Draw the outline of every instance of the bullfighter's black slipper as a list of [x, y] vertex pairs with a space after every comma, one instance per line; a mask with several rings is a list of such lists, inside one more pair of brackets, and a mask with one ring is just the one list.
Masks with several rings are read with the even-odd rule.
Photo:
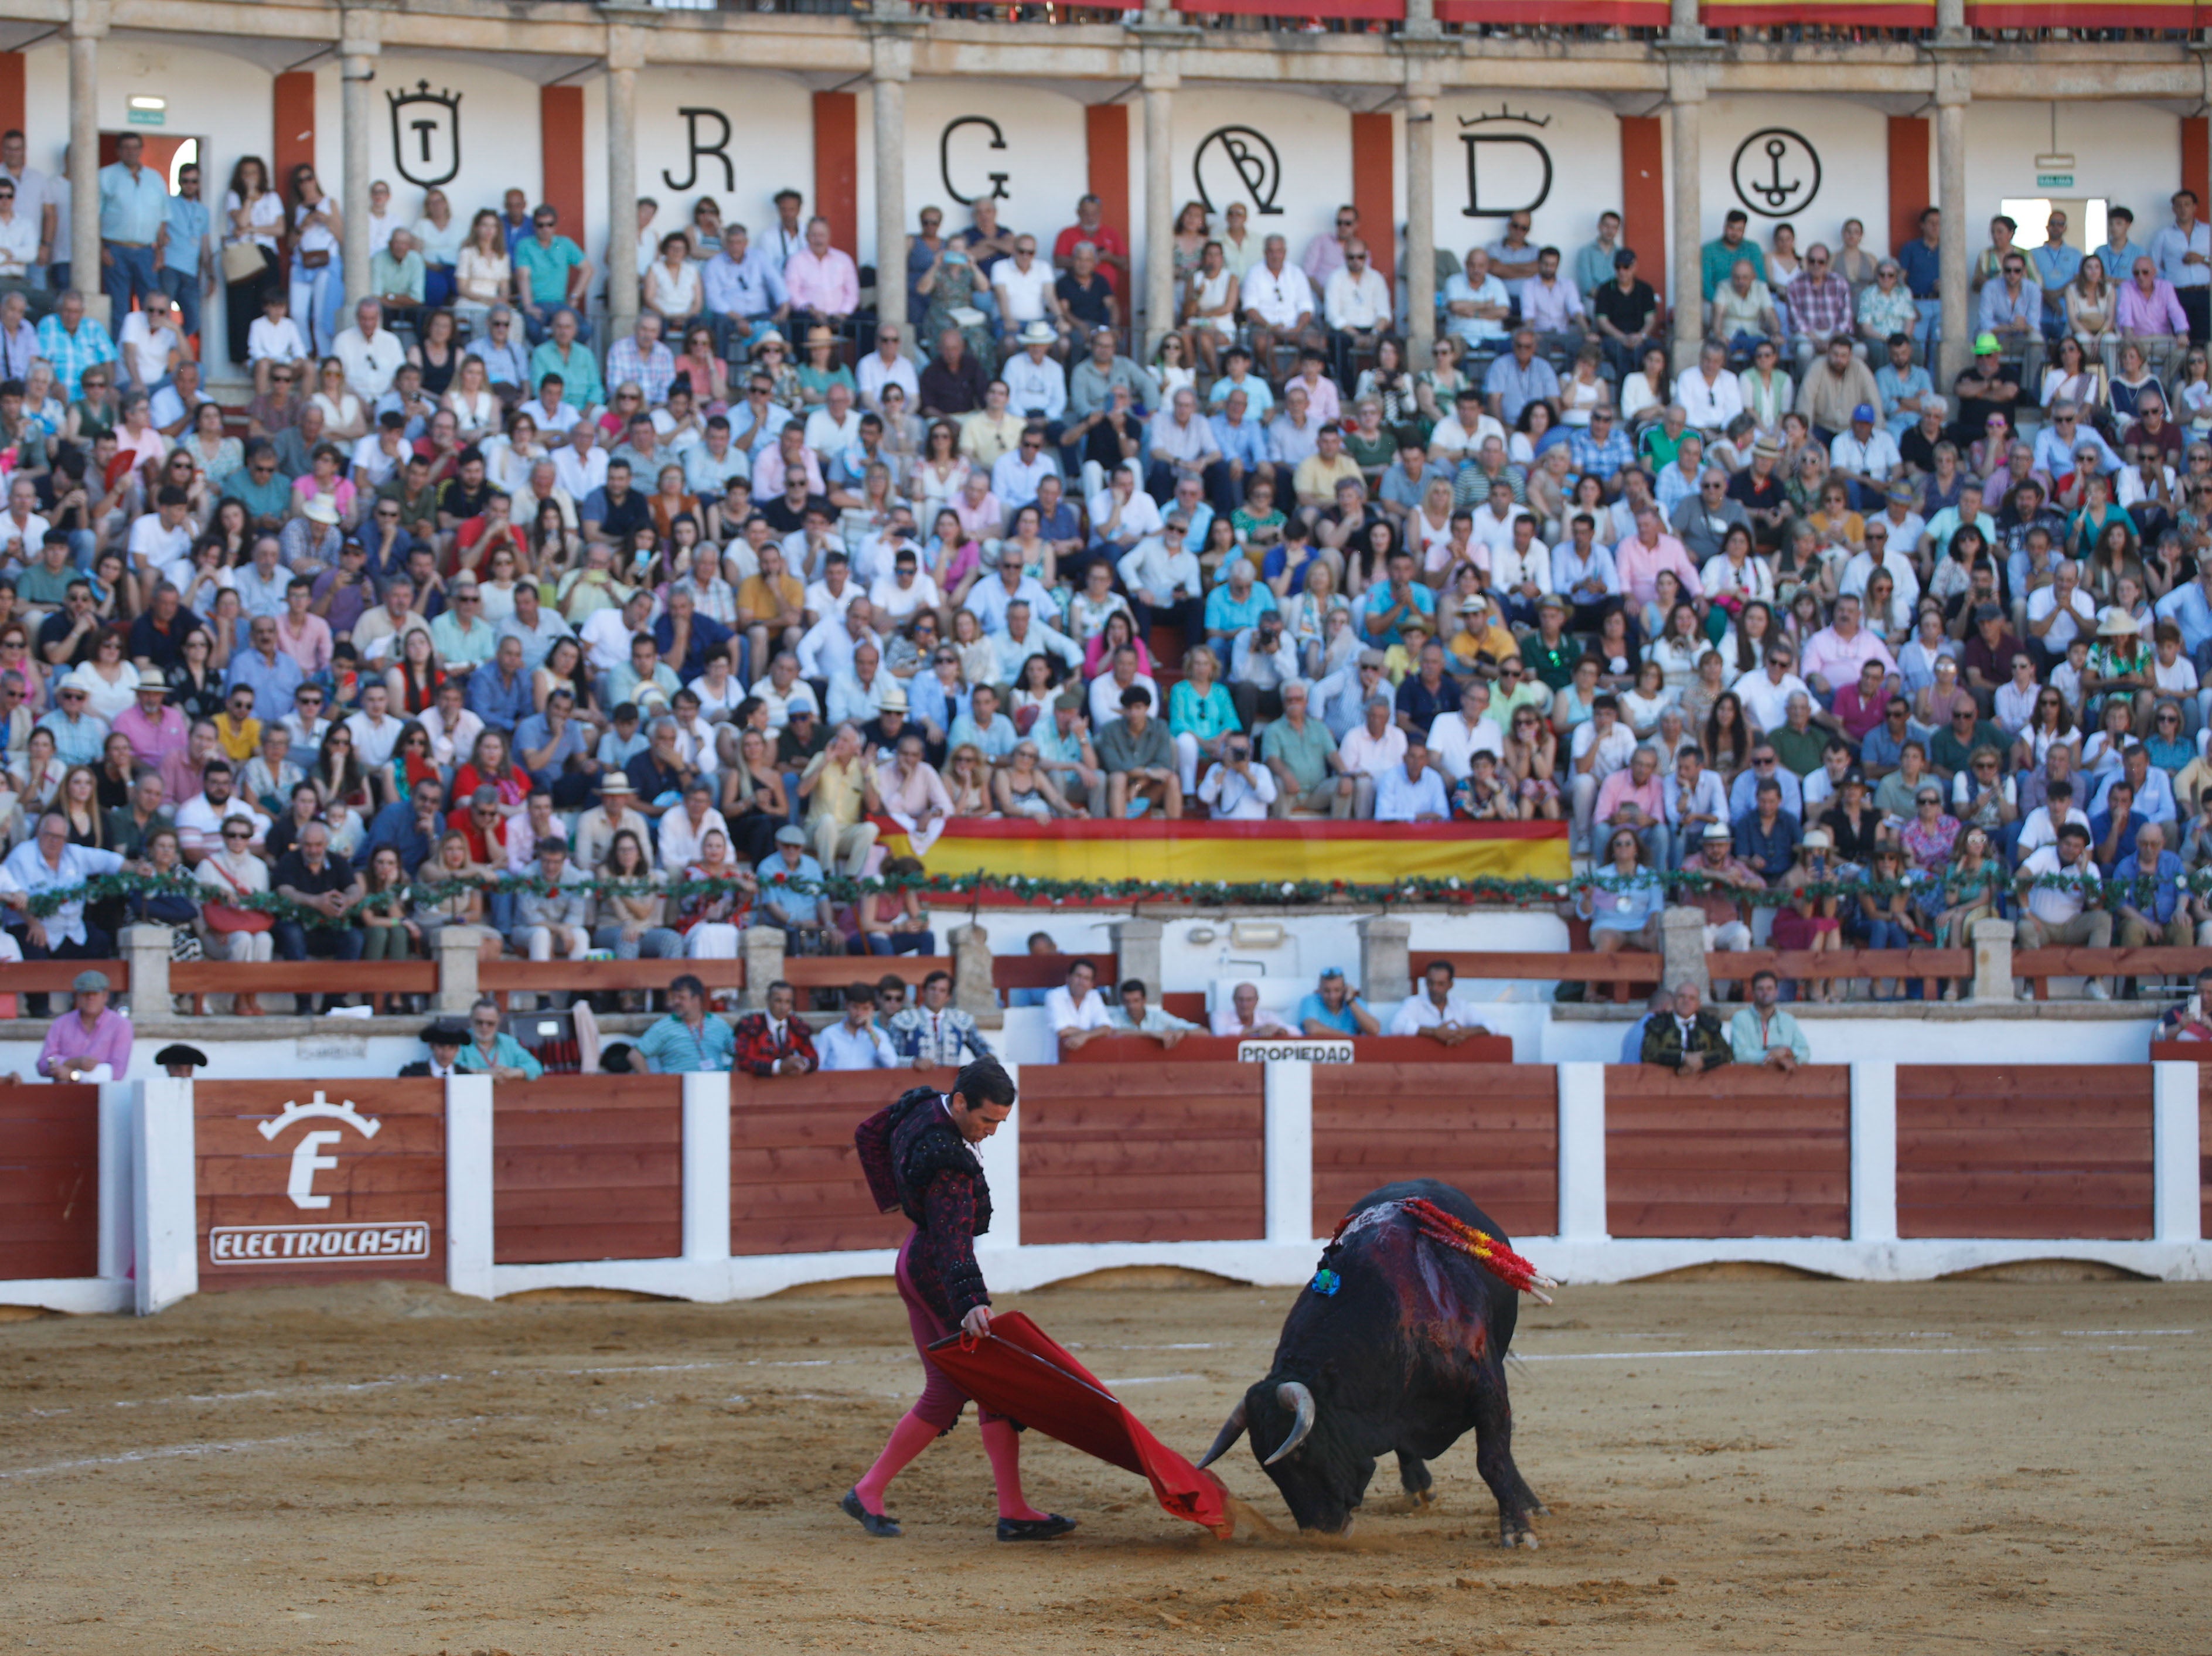
[[1002, 1542], [1025, 1541], [1047, 1541], [1058, 1538], [1078, 1527], [1077, 1521], [1057, 1514], [1048, 1514], [1041, 1519], [1024, 1519], [1000, 1518], [997, 1522], [996, 1538]]
[[870, 1512], [863, 1506], [855, 1489], [849, 1489], [839, 1502], [841, 1509], [858, 1521], [870, 1536], [880, 1538], [896, 1538], [903, 1535], [900, 1525], [888, 1514]]

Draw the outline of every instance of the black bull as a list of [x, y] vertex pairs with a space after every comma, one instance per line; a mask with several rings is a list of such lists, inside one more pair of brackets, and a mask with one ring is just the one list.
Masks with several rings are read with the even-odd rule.
[[[1200, 1465], [1210, 1464], [1245, 1431], [1300, 1527], [1339, 1533], [1347, 1527], [1383, 1452], [1395, 1452], [1404, 1489], [1425, 1503], [1432, 1481], [1426, 1465], [1472, 1429], [1477, 1436], [1476, 1468], [1499, 1502], [1501, 1545], [1537, 1544], [1528, 1521], [1545, 1510], [1515, 1465], [1504, 1361], [1517, 1319], [1517, 1293], [1471, 1257], [1425, 1239], [1414, 1219], [1394, 1205], [1419, 1197], [1504, 1242], [1504, 1233], [1456, 1188], [1431, 1179], [1383, 1185], [1358, 1202], [1328, 1265], [1342, 1279], [1334, 1295], [1303, 1289], [1286, 1318], [1269, 1374], [1249, 1388]], [[1364, 1223], [1357, 1215], [1386, 1209]]]

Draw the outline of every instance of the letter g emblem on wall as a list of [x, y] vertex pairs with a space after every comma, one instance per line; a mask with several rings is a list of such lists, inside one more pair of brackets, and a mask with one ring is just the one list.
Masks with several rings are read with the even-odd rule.
[[965, 127], [979, 127], [989, 132], [988, 151], [1001, 152], [1009, 149], [1001, 128], [994, 119], [979, 114], [957, 118], [946, 125], [940, 137], [940, 175], [947, 192], [958, 205], [970, 205], [983, 194], [993, 199], [1005, 199], [1010, 197], [1007, 183], [1010, 175], [1005, 171], [989, 171], [987, 175], [990, 187], [987, 192], [965, 193], [954, 178], [953, 149], [955, 136]]

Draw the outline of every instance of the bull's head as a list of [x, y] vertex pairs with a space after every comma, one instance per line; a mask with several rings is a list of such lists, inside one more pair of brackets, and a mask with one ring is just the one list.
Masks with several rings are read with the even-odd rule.
[[1374, 1468], [1373, 1457], [1360, 1454], [1346, 1441], [1310, 1388], [1303, 1381], [1270, 1379], [1253, 1385], [1228, 1418], [1200, 1466], [1209, 1465], [1249, 1431], [1255, 1453], [1279, 1490], [1300, 1529], [1340, 1533], [1347, 1527]]

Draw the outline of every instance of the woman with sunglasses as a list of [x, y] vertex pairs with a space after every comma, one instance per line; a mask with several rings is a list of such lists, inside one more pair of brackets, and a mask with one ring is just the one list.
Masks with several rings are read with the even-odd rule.
[[1563, 815], [1560, 790], [1557, 783], [1558, 739], [1537, 707], [1523, 705], [1514, 709], [1502, 750], [1501, 776], [1513, 789], [1519, 804], [1519, 814], [1533, 819], [1559, 820]]
[[338, 314], [343, 300], [343, 272], [339, 256], [343, 229], [343, 215], [339, 204], [322, 190], [312, 164], [301, 163], [291, 171], [289, 308], [313, 350], [320, 355], [329, 352], [338, 331]]
[[362, 399], [348, 387], [343, 363], [336, 356], [326, 356], [319, 365], [315, 389], [309, 399], [311, 405], [319, 408], [324, 415], [324, 439], [334, 442], [353, 442], [368, 432], [368, 415]]
[[334, 723], [321, 744], [320, 752], [308, 778], [325, 802], [341, 799], [357, 809], [367, 811], [374, 807], [368, 776], [355, 753], [351, 730], [344, 723]]
[[[228, 816], [219, 825], [219, 846], [208, 849], [193, 869], [193, 879], [204, 891], [201, 916], [210, 957], [240, 963], [267, 963], [273, 959], [273, 925], [265, 914], [245, 907], [245, 899], [270, 892], [269, 864], [250, 849], [255, 829], [248, 816]], [[239, 995], [232, 1008], [234, 1015], [259, 1016], [263, 1011], [253, 995]]]
[[97, 438], [117, 429], [117, 404], [111, 389], [114, 382], [110, 367], [96, 364], [85, 369], [80, 377], [80, 396], [70, 403], [63, 435], [67, 441], [88, 453]]
[[682, 350], [675, 362], [675, 374], [688, 380], [697, 410], [705, 416], [727, 412], [730, 399], [727, 364], [714, 350], [712, 328], [703, 324], [695, 324], [682, 334]]
[[[1926, 878], [1907, 866], [1902, 849], [1893, 843], [1882, 845], [1873, 855], [1870, 881], [1856, 896], [1856, 935], [1861, 946], [1872, 950], [1900, 950], [1933, 941], [1917, 904], [1915, 886]], [[1905, 992], [1899, 979], [1869, 980], [1869, 998], [1877, 1001], [1903, 998]]]

